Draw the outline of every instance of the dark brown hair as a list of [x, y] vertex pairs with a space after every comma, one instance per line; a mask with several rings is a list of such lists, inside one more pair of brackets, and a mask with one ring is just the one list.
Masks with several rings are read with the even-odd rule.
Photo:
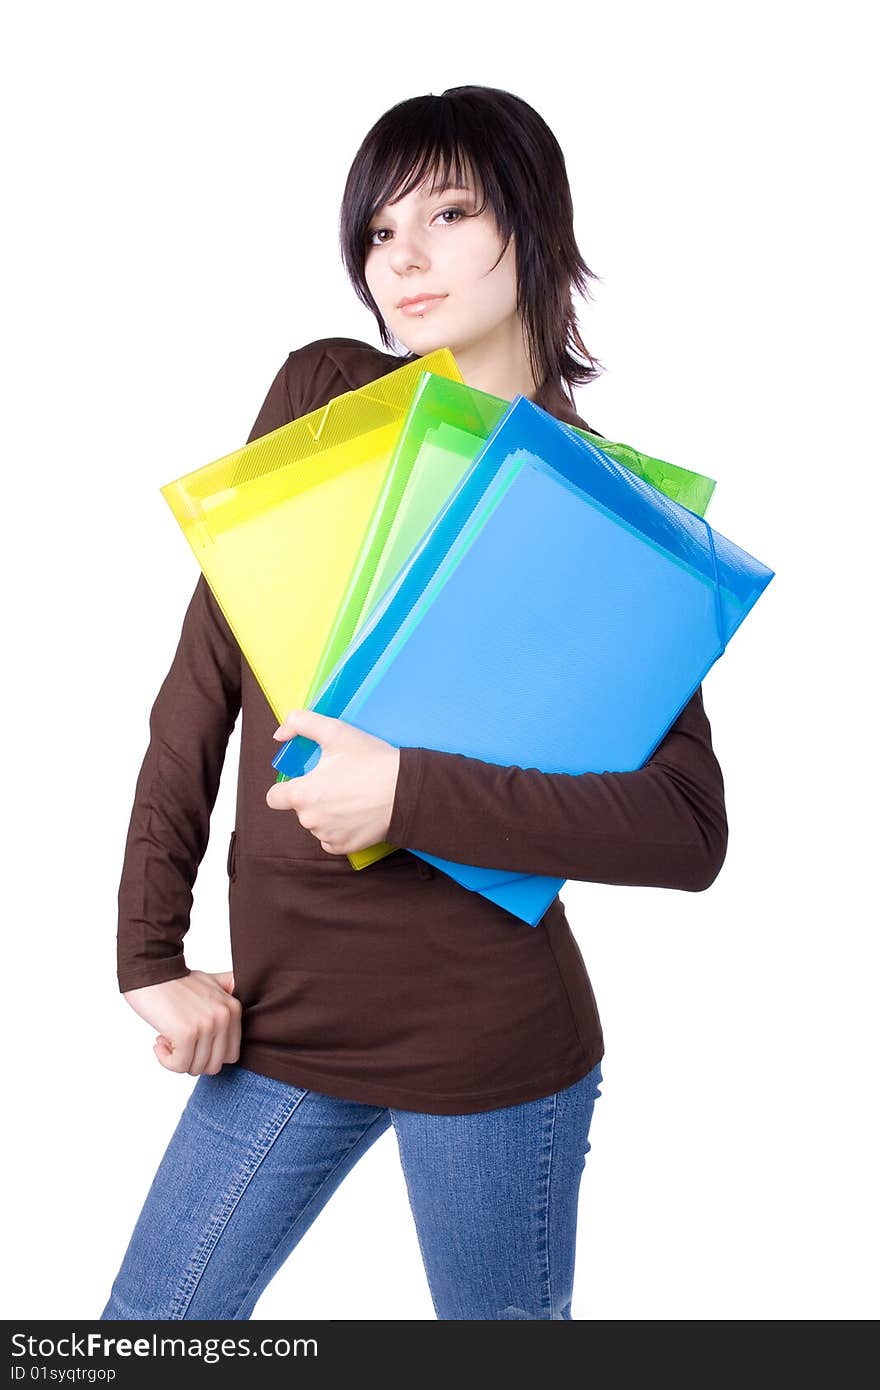
[[479, 212], [489, 203], [503, 240], [502, 255], [515, 234], [518, 309], [522, 315], [532, 374], [538, 387], [549, 381], [561, 385], [574, 405], [572, 387], [592, 381], [604, 368], [587, 350], [578, 330], [572, 290], [589, 299], [589, 279], [602, 280], [585, 263], [574, 237], [572, 200], [562, 149], [544, 120], [526, 102], [504, 90], [480, 86], [461, 86], [399, 102], [380, 117], [364, 138], [348, 173], [341, 206], [339, 232], [343, 264], [359, 299], [375, 314], [384, 348], [391, 349], [394, 340], [366, 284], [367, 227], [378, 208], [403, 197], [432, 174], [432, 189], [451, 178], [460, 184], [471, 169], [481, 185], [484, 197]]

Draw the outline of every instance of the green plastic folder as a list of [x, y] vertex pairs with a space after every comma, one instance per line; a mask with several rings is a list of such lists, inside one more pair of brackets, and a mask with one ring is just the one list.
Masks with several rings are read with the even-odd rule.
[[280, 724], [290, 709], [304, 707], [316, 667], [344, 597], [349, 577], [357, 560], [415, 391], [425, 372], [462, 380], [452, 353], [444, 347], [354, 390], [343, 393], [314, 411], [161, 488], [244, 655]]
[[[426, 374], [417, 388], [347, 584], [345, 596], [330, 630], [305, 701], [310, 707], [329, 675], [463, 477], [509, 407], [510, 402], [432, 373]], [[715, 486], [715, 480], [642, 453], [625, 444], [613, 443], [576, 426], [561, 426], [593, 444], [644, 481], [697, 514], [704, 515]], [[395, 847], [383, 842], [348, 855], [354, 868], [363, 868], [392, 852]]]

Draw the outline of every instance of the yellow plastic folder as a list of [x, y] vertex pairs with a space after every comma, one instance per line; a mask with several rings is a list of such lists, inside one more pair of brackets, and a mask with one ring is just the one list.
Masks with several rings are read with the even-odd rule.
[[360, 548], [416, 388], [426, 370], [459, 382], [463, 380], [451, 352], [445, 347], [337, 397], [322, 407], [161, 488], [241, 649], [280, 724], [291, 708], [301, 708]]

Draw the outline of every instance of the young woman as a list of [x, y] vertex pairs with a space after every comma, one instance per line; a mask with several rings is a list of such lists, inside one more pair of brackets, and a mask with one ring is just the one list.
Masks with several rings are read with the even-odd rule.
[[[360, 1155], [393, 1125], [436, 1315], [442, 1319], [571, 1319], [578, 1193], [605, 1048], [591, 985], [558, 897], [534, 929], [408, 852], [580, 880], [703, 890], [714, 881], [727, 851], [725, 796], [699, 688], [645, 767], [629, 773], [546, 774], [425, 748], [395, 747], [338, 720], [293, 710], [280, 728], [203, 577], [187, 608], [178, 649], [151, 711], [151, 740], [138, 778], [119, 891], [118, 980], [127, 1001], [157, 1032], [155, 1055], [165, 1068], [199, 1077], [154, 1179], [101, 1317], [242, 1320]], [[502, 90], [462, 87], [400, 103], [379, 119], [358, 150], [343, 194], [342, 256], [355, 290], [376, 316], [384, 349], [399, 341], [406, 356], [346, 338], [323, 338], [293, 351], [277, 373], [249, 438], [257, 437], [442, 345], [451, 348], [467, 384], [509, 400], [520, 392], [560, 419], [589, 429], [574, 409], [572, 389], [598, 373], [577, 332], [571, 296], [593, 276], [576, 247], [564, 158], [549, 128], [531, 106]], [[215, 974], [186, 966], [182, 944], [230, 733], [242, 711], [236, 824], [228, 856], [232, 971]], [[278, 742], [298, 731], [321, 742], [323, 758], [307, 777], [277, 784], [270, 764]], [[363, 871], [352, 870], [347, 853], [384, 840], [402, 848]]]

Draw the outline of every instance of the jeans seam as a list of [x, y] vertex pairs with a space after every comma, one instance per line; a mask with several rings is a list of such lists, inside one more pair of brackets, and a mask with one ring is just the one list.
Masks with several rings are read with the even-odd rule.
[[215, 1208], [197, 1248], [187, 1264], [172, 1298], [169, 1319], [183, 1319], [213, 1251], [237, 1204], [289, 1118], [308, 1093], [300, 1090], [295, 1096], [284, 1099], [259, 1133], [250, 1151], [237, 1170], [223, 1194], [219, 1209]]
[[[296, 1220], [300, 1221], [335, 1173], [342, 1161], [373, 1127], [384, 1119], [383, 1111], [361, 1130], [356, 1140], [341, 1153], [320, 1184], [310, 1196], [297, 1215]], [[281, 1234], [275, 1244], [266, 1256], [259, 1270], [250, 1283], [236, 1306], [235, 1312], [228, 1316], [235, 1318], [247, 1301], [267, 1264], [275, 1255], [279, 1247], [288, 1236], [291, 1227], [287, 1227]]]
[[546, 1166], [545, 1188], [543, 1218], [543, 1240], [542, 1244], [544, 1265], [543, 1278], [545, 1292], [544, 1305], [545, 1309], [552, 1318], [552, 1285], [549, 1244], [550, 1240], [550, 1206], [555, 1135], [555, 1126], [558, 1102], [558, 1097], [555, 1092], [549, 1099], [549, 1151]]

